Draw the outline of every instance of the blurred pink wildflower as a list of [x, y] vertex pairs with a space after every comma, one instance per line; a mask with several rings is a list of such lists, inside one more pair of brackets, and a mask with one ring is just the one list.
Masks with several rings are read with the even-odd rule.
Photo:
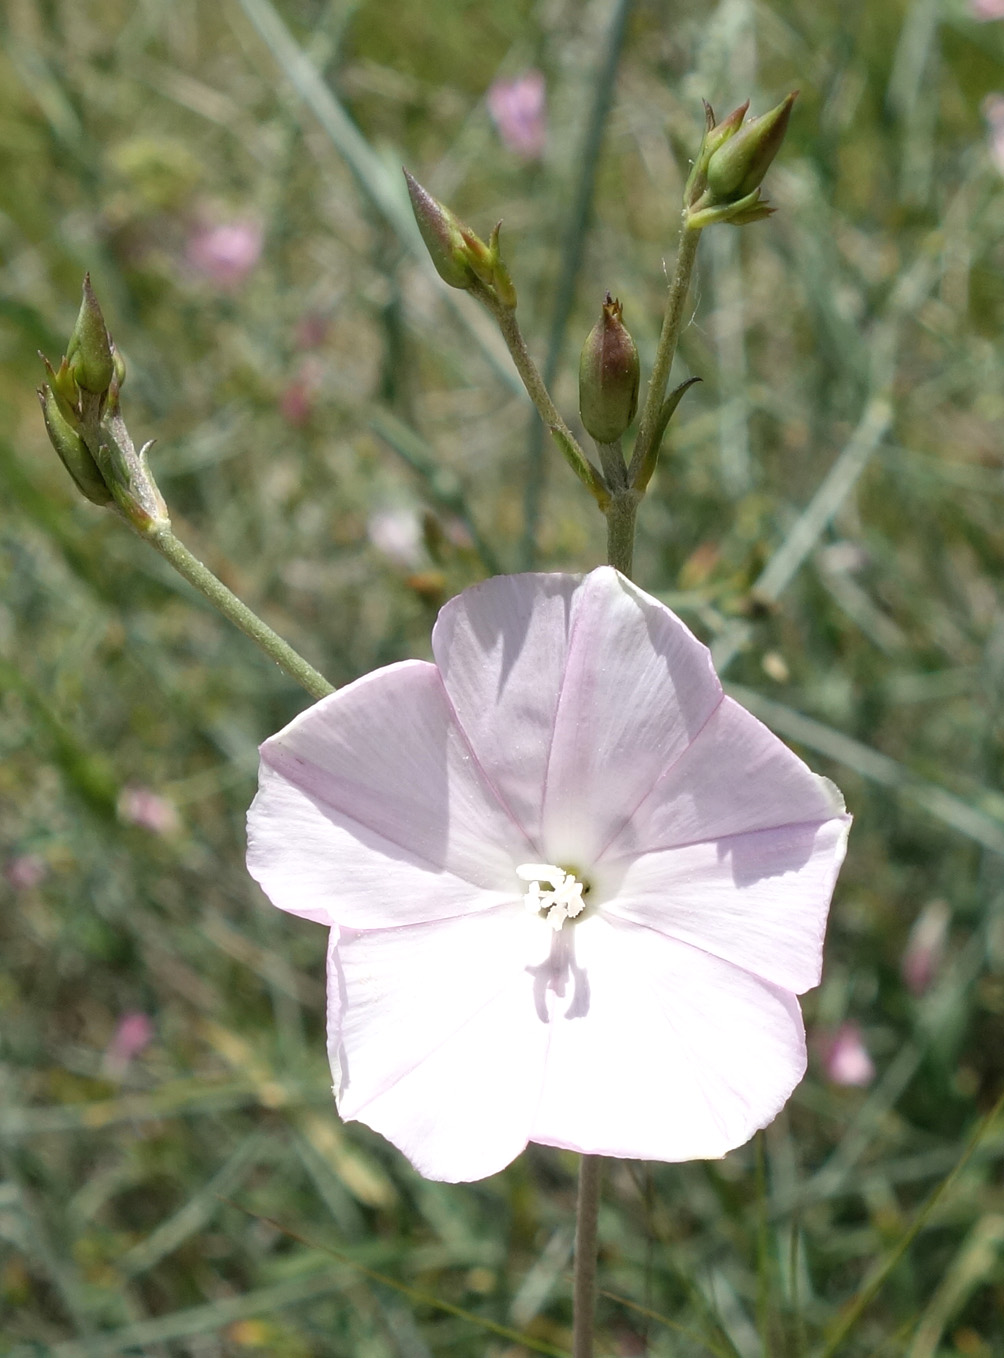
[[4, 875], [9, 885], [16, 890], [30, 890], [39, 885], [48, 874], [48, 867], [45, 861], [40, 855], [32, 853], [23, 853], [10, 858], [4, 865]]
[[979, 21], [988, 21], [1004, 19], [1004, 0], [969, 0], [970, 13]]
[[911, 929], [901, 962], [901, 974], [904, 982], [912, 994], [919, 997], [928, 990], [944, 959], [950, 918], [949, 908], [944, 901], [936, 900], [928, 903], [920, 913]]
[[823, 1058], [827, 1076], [832, 1083], [846, 1086], [867, 1087], [875, 1078], [875, 1066], [864, 1043], [859, 1026], [852, 1022], [846, 1022], [824, 1043]]
[[133, 1011], [122, 1016], [104, 1054], [102, 1065], [103, 1072], [108, 1078], [119, 1079], [123, 1077], [134, 1058], [148, 1046], [154, 1037], [154, 1027], [150, 1018], [143, 1012]]
[[200, 227], [190, 236], [187, 247], [187, 257], [191, 266], [211, 283], [224, 290], [236, 288], [243, 282], [259, 261], [263, 245], [263, 231], [260, 223], [249, 218]]
[[849, 825], [839, 793], [722, 691], [707, 651], [676, 616], [609, 567], [583, 577], [559, 574], [498, 577], [468, 590], [442, 608], [431, 639], [436, 662], [406, 661], [377, 670], [307, 710], [261, 748], [260, 790], [249, 814], [249, 869], [278, 908], [329, 925], [329, 1053], [339, 1111], [383, 1133], [428, 1177], [452, 1181], [477, 1179], [501, 1170], [531, 1141], [592, 1153], [673, 1161], [723, 1156], [773, 1119], [805, 1072], [805, 1038], [796, 995], [818, 983], [826, 916]]
[[504, 145], [525, 160], [539, 159], [543, 154], [546, 141], [546, 92], [545, 77], [541, 71], [532, 69], [511, 80], [497, 80], [490, 86], [486, 97], [489, 114]]
[[127, 785], [120, 793], [117, 805], [118, 816], [123, 822], [137, 826], [162, 836], [170, 836], [180, 830], [180, 821], [177, 810], [173, 802], [148, 788], [137, 785]]

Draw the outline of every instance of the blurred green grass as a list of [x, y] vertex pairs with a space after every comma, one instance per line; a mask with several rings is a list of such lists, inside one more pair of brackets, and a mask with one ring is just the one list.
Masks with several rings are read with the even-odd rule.
[[[565, 304], [561, 250], [581, 208], [582, 150], [615, 11], [611, 4], [227, 3], [76, 4], [13, 0], [0, 15], [0, 843], [3, 965], [0, 984], [0, 1353], [25, 1354], [515, 1355], [532, 1349], [479, 1330], [477, 1317], [565, 1348], [574, 1160], [534, 1147], [504, 1175], [470, 1188], [424, 1184], [367, 1129], [336, 1123], [322, 1054], [323, 932], [269, 908], [243, 872], [243, 816], [253, 790], [257, 743], [305, 705], [302, 695], [109, 516], [75, 500], [40, 426], [35, 349], [61, 353], [88, 268], [127, 363], [126, 416], [136, 438], [157, 437], [152, 461], [181, 536], [336, 683], [427, 647], [437, 603], [489, 571], [528, 564], [524, 487], [534, 474], [528, 409], [475, 305], [439, 285], [412, 247], [398, 167], [402, 160], [482, 232], [502, 215], [525, 334], [542, 356]], [[977, 23], [959, 2], [650, 4], [631, 5], [555, 387], [559, 406], [574, 415], [576, 354], [606, 288], [619, 295], [645, 361], [653, 355], [685, 161], [699, 140], [702, 95], [722, 114], [750, 94], [757, 110], [800, 88], [789, 141], [768, 182], [777, 216], [743, 232], [707, 232], [677, 370], [705, 379], [684, 401], [658, 481], [641, 514], [636, 574], [711, 643], [745, 700], [841, 785], [857, 821], [833, 910], [824, 983], [805, 1003], [815, 1061], [789, 1108], [757, 1142], [718, 1164], [611, 1168], [602, 1221], [602, 1353], [820, 1354], [840, 1315], [950, 1171], [1004, 1082], [1004, 624], [999, 585], [1004, 554], [1004, 183], [988, 152], [980, 102], [1004, 82], [1004, 22]], [[839, 1349], [840, 1354], [1002, 1355], [1003, 1128], [989, 1131]], [[585, 569], [602, 559], [602, 523], [549, 449], [531, 551], [542, 568]], [[532, 66], [547, 75], [550, 132], [544, 161], [526, 164], [500, 146], [482, 99], [492, 80]], [[217, 284], [191, 262], [197, 232], [234, 221], [262, 229], [263, 256], [237, 287]], [[938, 901], [949, 918], [947, 949], [929, 990], [913, 996], [900, 973], [912, 921]], [[827, 1034], [857, 1022], [878, 1071], [869, 1089], [835, 1086], [820, 1055]], [[376, 515], [421, 518], [425, 541], [407, 566], [374, 545]], [[123, 816], [125, 788], [165, 797], [181, 822], [160, 834]], [[150, 1016], [155, 1040], [124, 1068], [106, 1054], [123, 1015]], [[353, 1268], [346, 1258], [472, 1314], [451, 1316]]]

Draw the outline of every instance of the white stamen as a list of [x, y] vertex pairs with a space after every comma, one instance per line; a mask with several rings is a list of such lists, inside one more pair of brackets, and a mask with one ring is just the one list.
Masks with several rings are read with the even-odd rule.
[[566, 919], [577, 917], [585, 907], [583, 896], [584, 885], [574, 875], [555, 865], [530, 863], [515, 867], [517, 876], [529, 884], [523, 899], [527, 910], [532, 914], [542, 914], [553, 930], [558, 931]]

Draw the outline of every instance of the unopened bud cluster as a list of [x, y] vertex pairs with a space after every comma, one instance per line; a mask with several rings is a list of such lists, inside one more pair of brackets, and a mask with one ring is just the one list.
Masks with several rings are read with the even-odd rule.
[[49, 381], [37, 390], [49, 439], [80, 492], [91, 502], [103, 506], [115, 505], [140, 532], [148, 532], [168, 521], [167, 510], [146, 464], [146, 447], [137, 453], [120, 414], [120, 392], [126, 368], [108, 333], [88, 275], [84, 281], [81, 308], [64, 356], [57, 370], [42, 356]]
[[720, 122], [716, 122], [713, 110], [705, 103], [706, 131], [685, 189], [685, 215], [688, 228], [697, 229], [719, 222], [743, 225], [765, 218], [774, 211], [762, 197], [760, 186], [785, 137], [796, 92], [790, 94], [777, 106], [762, 116], [747, 118], [749, 100]]

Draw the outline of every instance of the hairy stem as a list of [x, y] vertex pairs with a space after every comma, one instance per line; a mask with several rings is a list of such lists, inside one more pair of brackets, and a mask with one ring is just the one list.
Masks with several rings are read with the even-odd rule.
[[630, 468], [628, 480], [632, 484], [659, 433], [660, 415], [682, 326], [688, 292], [701, 230], [687, 227], [684, 217], [674, 274], [670, 285], [665, 315]]
[[607, 562], [630, 579], [633, 571], [633, 554], [637, 511], [643, 494], [630, 488], [614, 493], [605, 511], [607, 520]]
[[154, 528], [141, 534], [159, 553], [215, 607], [251, 639], [314, 699], [319, 699], [336, 691], [328, 681], [254, 613], [184, 546], [174, 534], [168, 521], [162, 520]]
[[545, 427], [554, 435], [573, 469], [601, 506], [605, 504], [608, 494], [602, 478], [588, 458], [558, 411], [528, 350], [513, 309], [500, 304], [487, 288], [471, 287], [471, 291], [483, 301], [495, 318], [521, 380]]

